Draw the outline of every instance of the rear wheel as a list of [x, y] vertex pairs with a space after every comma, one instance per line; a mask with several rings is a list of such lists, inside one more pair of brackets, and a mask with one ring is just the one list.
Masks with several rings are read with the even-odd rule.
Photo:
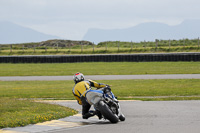
[[112, 123], [117, 123], [118, 121], [118, 117], [115, 113], [114, 115], [113, 113], [109, 108], [107, 104], [106, 104], [102, 101], [100, 101], [98, 105], [98, 108], [102, 115]]

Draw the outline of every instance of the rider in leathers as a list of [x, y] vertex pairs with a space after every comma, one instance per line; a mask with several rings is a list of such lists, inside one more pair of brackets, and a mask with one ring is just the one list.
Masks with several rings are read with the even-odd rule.
[[97, 115], [99, 118], [100, 119], [102, 118], [101, 113], [98, 111], [89, 111], [89, 110], [91, 106], [86, 100], [85, 95], [87, 91], [91, 89], [91, 87], [96, 87], [97, 89], [100, 88], [106, 87], [106, 85], [101, 83], [98, 83], [94, 81], [90, 80], [86, 80], [84, 79], [84, 75], [81, 73], [76, 73], [75, 75], [74, 73], [73, 79], [75, 83], [75, 85], [73, 89], [72, 88], [72, 92], [74, 96], [77, 100], [78, 104], [82, 105], [82, 117], [83, 119], [87, 119], [92, 116]]

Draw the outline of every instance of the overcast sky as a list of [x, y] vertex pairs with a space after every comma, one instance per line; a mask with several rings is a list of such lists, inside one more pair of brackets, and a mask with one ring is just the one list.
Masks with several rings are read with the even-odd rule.
[[15, 23], [24, 26], [28, 27], [46, 34], [55, 35], [60, 37], [64, 39], [81, 40], [88, 29], [92, 28], [107, 29], [118, 29], [131, 27], [144, 22], [160, 22], [171, 25], [176, 25], [187, 19], [200, 19], [200, 0], [0, 0], [0, 21], [7, 21]]

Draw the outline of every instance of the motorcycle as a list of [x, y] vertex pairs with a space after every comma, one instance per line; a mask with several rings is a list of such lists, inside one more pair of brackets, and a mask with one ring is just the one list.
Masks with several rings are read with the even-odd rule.
[[111, 91], [110, 87], [108, 86], [105, 87], [97, 90], [92, 90], [92, 89], [87, 91], [86, 93], [86, 97], [87, 101], [90, 105], [93, 105], [96, 110], [100, 111], [101, 115], [102, 113], [103, 118], [108, 120], [112, 123], [116, 123], [120, 120], [121, 121], [125, 121], [125, 117], [122, 113], [121, 111], [119, 102]]

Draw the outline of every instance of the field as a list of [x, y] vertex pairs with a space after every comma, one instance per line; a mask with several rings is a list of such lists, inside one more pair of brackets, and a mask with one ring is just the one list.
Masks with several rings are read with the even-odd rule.
[[[193, 98], [194, 99], [200, 99], [200, 87], [199, 89], [200, 83], [200, 79], [165, 79], [159, 80], [111, 80], [99, 81], [97, 82], [108, 84], [112, 86], [114, 94], [120, 99], [133, 99], [154, 100], [159, 100], [154, 97], [158, 97], [160, 101], [161, 100], [173, 100], [180, 97], [185, 100]], [[1, 87], [0, 85], [0, 90], [1, 92], [0, 97], [19, 98], [31, 98], [58, 99], [62, 99], [69, 100], [74, 99], [73, 95], [72, 94], [72, 89], [74, 85], [74, 81], [0, 81]], [[165, 96], [165, 98], [159, 97], [160, 96]], [[147, 96], [147, 99], [143, 98]], [[171, 99], [166, 99], [166, 98], [170, 98]]]
[[96, 63], [57, 63], [51, 64], [53, 63], [35, 64], [31, 63], [25, 64], [17, 64], [1, 63], [0, 66], [0, 76], [53, 76], [68, 75], [72, 75], [77, 72], [81, 72], [86, 75], [126, 75], [153, 74], [200, 74], [200, 62], [109, 62], [103, 63], [105, 62], [100, 62]]
[[[103, 54], [108, 53], [106, 54], [115, 53], [158, 53], [179, 52], [199, 52], [200, 48], [199, 39], [190, 39], [192, 40], [187, 39], [181, 40], [157, 40], [153, 42], [148, 41], [147, 43], [146, 41], [140, 42], [126, 42], [114, 41], [100, 42], [100, 43], [96, 45], [90, 42], [85, 41], [75, 42], [71, 41], [53, 40], [48, 40], [46, 44], [43, 43], [45, 42], [32, 43], [18, 44], [0, 45], [0, 55], [56, 55], [77, 54]], [[70, 45], [74, 43], [76, 45]]]

